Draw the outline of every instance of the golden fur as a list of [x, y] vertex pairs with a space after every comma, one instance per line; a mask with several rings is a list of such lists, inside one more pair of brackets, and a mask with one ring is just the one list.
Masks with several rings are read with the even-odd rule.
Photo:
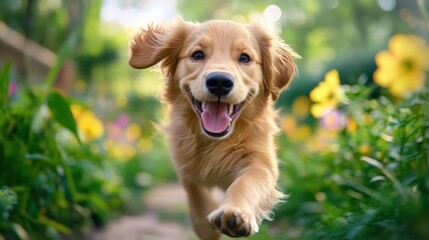
[[[159, 25], [149, 25], [135, 36], [131, 46], [132, 53], [129, 63], [134, 68], [147, 68], [159, 62], [166, 79], [164, 100], [170, 107], [170, 123], [165, 130], [167, 134], [173, 160], [180, 180], [187, 192], [191, 217], [195, 232], [202, 239], [220, 239], [220, 232], [233, 237], [247, 236], [257, 232], [262, 219], [270, 219], [272, 207], [284, 198], [283, 194], [276, 189], [278, 174], [278, 164], [275, 152], [274, 136], [278, 129], [275, 123], [276, 112], [273, 107], [275, 101], [282, 90], [286, 88], [297, 71], [293, 58], [299, 57], [291, 48], [257, 24], [246, 25], [228, 21], [214, 20], [203, 23], [191, 23], [179, 20]], [[212, 136], [203, 130], [203, 122], [197, 113], [203, 102], [217, 102], [218, 106], [223, 103], [237, 111], [239, 116], [229, 124], [231, 130], [221, 136]], [[228, 73], [233, 79], [233, 90], [225, 96], [216, 96], [207, 92], [206, 81], [207, 75], [213, 72]], [[220, 204], [212, 197], [211, 188], [218, 187], [225, 191], [224, 199]], [[195, 54], [199, 51], [204, 54], [204, 58]], [[246, 61], [246, 56], [250, 57], [250, 62]], [[238, 60], [245, 53], [244, 59]]]

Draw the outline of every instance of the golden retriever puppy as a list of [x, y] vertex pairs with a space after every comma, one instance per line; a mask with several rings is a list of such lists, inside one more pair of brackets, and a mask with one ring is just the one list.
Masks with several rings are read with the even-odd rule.
[[[170, 107], [170, 123], [165, 129], [167, 134], [173, 160], [180, 181], [187, 193], [193, 227], [200, 239], [219, 239], [221, 233], [234, 237], [248, 236], [257, 232], [263, 219], [271, 219], [273, 206], [280, 202], [285, 196], [275, 188], [278, 176], [278, 162], [275, 151], [274, 136], [278, 129], [275, 123], [276, 112], [273, 106], [281, 91], [285, 89], [297, 71], [293, 58], [299, 57], [291, 48], [257, 24], [246, 25], [229, 21], [213, 20], [202, 23], [190, 23], [180, 19], [159, 25], [149, 25], [134, 37], [131, 47], [130, 65], [137, 69], [147, 68], [160, 62], [166, 82], [164, 100]], [[224, 199], [219, 204], [213, 197], [211, 191], [215, 186], [225, 191]]]

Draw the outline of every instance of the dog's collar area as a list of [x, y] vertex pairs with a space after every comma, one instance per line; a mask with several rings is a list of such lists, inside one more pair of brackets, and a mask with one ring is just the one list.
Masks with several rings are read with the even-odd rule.
[[244, 102], [237, 104], [231, 104], [225, 103], [219, 100], [217, 101], [204, 101], [202, 102], [192, 98], [194, 109], [200, 118], [202, 127], [206, 134], [212, 137], [219, 138], [223, 137], [227, 135], [231, 132], [232, 128], [233, 121], [237, 118], [243, 108]]

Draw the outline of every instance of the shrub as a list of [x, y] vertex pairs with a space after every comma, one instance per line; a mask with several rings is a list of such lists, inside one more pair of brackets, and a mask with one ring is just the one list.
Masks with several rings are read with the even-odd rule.
[[[120, 183], [121, 179], [116, 172], [112, 162], [105, 161], [105, 155], [97, 142], [82, 143], [75, 120], [70, 109], [70, 104], [72, 100], [51, 89], [51, 81], [47, 81], [43, 89], [35, 87], [14, 92], [9, 91], [9, 78], [10, 62], [4, 66], [0, 76], [0, 229], [0, 237], [8, 239], [59, 239], [62, 234], [74, 234], [84, 231], [90, 227], [103, 225], [114, 211], [121, 209], [122, 204]], [[53, 71], [57, 70], [61, 64], [57, 64]], [[55, 72], [50, 75], [55, 76]]]
[[[376, 60], [379, 68], [374, 76], [375, 83], [362, 81], [361, 84], [340, 86], [331, 82], [339, 82], [338, 72], [330, 71], [323, 82], [309, 95], [314, 102], [312, 109], [317, 122], [314, 127], [314, 135], [301, 141], [283, 136], [279, 139], [281, 147], [280, 156], [283, 161], [281, 181], [286, 192], [291, 194], [287, 203], [279, 209], [276, 217], [286, 228], [279, 233], [278, 239], [290, 239], [294, 238], [309, 239], [427, 239], [429, 232], [427, 225], [429, 218], [429, 114], [429, 82], [425, 79], [429, 61], [428, 47], [418, 39], [420, 49], [414, 49], [417, 37], [413, 36], [400, 35], [402, 50], [407, 51], [407, 36], [414, 51], [403, 52], [398, 61], [394, 60], [381, 60], [378, 54]], [[400, 75], [391, 75], [386, 64], [394, 62], [396, 68], [400, 68], [401, 60], [404, 65]], [[382, 51], [381, 58], [394, 57], [390, 46], [389, 51]], [[397, 41], [398, 36], [394, 36], [392, 41]], [[410, 81], [418, 81], [414, 85]]]

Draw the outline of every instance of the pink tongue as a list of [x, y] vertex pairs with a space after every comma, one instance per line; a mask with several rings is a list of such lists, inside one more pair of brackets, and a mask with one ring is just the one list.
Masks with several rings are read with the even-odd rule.
[[230, 117], [228, 115], [228, 104], [227, 104], [220, 102], [207, 102], [206, 108], [202, 114], [202, 120], [204, 128], [208, 131], [212, 133], [221, 133], [225, 131], [228, 127], [231, 121], [232, 121]]

